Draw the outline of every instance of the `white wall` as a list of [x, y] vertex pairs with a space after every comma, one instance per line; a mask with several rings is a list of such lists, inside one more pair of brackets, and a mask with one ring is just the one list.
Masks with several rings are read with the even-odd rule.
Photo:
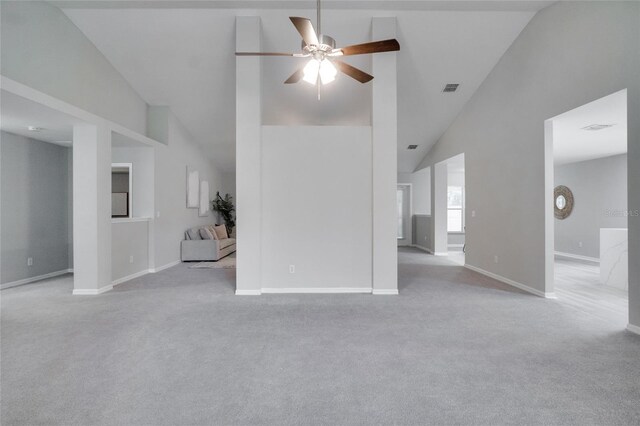
[[149, 233], [149, 221], [139, 221], [137, 222], [118, 222], [112, 223], [112, 271], [111, 280], [116, 281], [124, 277], [130, 276], [134, 274], [146, 272], [149, 268], [149, 247], [148, 243]]
[[[71, 263], [72, 249], [70, 223], [72, 194], [69, 185], [69, 176], [71, 172], [71, 149], [5, 132], [0, 132], [1, 187], [0, 194], [0, 205], [2, 209], [0, 229], [1, 236], [0, 251], [2, 268], [0, 276], [0, 283], [5, 284], [68, 269]], [[27, 266], [27, 257], [33, 258], [33, 266]]]
[[[262, 288], [372, 289], [372, 160], [370, 127], [335, 127], [329, 126], [302, 127], [262, 126], [263, 155], [262, 166]], [[295, 274], [289, 273], [289, 265], [295, 265]]]
[[[575, 204], [571, 215], [563, 220], [555, 219], [555, 251], [594, 258], [599, 258], [600, 248], [600, 228], [627, 228], [627, 218], [624, 214], [628, 212], [627, 205], [627, 154], [563, 165], [555, 167], [555, 186], [564, 185], [571, 189], [574, 196]], [[620, 214], [611, 214], [616, 211]]]
[[225, 194], [228, 193], [235, 199], [236, 193], [236, 174], [237, 173], [233, 172], [222, 173], [221, 177], [222, 183], [221, 182], [220, 194], [224, 197]]
[[[476, 210], [476, 218], [467, 217], [467, 263], [518, 282], [541, 292], [545, 290], [546, 268], [546, 200], [552, 196], [545, 188], [545, 162], [544, 121], [568, 110], [623, 89], [628, 88], [628, 131], [629, 209], [640, 208], [640, 120], [640, 50], [637, 45], [640, 38], [640, 4], [636, 2], [559, 2], [540, 11], [521, 33], [447, 131], [429, 153], [421, 165], [425, 167], [464, 152], [467, 189], [467, 211]], [[630, 323], [640, 325], [640, 265], [637, 261], [630, 269]], [[640, 253], [640, 218], [629, 218], [630, 258]], [[494, 263], [494, 255], [499, 256], [499, 263]]]
[[422, 169], [412, 173], [397, 173], [397, 183], [408, 183], [412, 184], [412, 214], [427, 215], [431, 215], [431, 181], [430, 170], [426, 169]]
[[[186, 165], [192, 166], [199, 171], [200, 180], [208, 180], [210, 191], [209, 198], [212, 199], [216, 191], [221, 188], [221, 175], [208, 158], [201, 147], [186, 130], [173, 114], [169, 115], [169, 134], [168, 145], [155, 147], [155, 188], [154, 192], [156, 216], [154, 220], [155, 250], [155, 268], [160, 268], [165, 265], [178, 261], [180, 257], [180, 241], [184, 239], [184, 232], [190, 227], [214, 223], [216, 219], [212, 211], [205, 217], [198, 217], [198, 209], [186, 209]], [[159, 212], [161, 217], [156, 217]]]
[[142, 134], [146, 133], [146, 122], [147, 106], [144, 101], [110, 63], [66, 16], [60, 9], [45, 2], [35, 1], [1, 1], [0, 71], [2, 75], [98, 115], [123, 125]]

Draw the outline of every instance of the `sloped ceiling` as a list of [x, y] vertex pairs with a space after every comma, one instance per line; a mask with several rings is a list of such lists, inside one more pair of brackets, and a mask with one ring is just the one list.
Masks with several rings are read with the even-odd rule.
[[[191, 133], [204, 146], [216, 165], [226, 172], [235, 170], [235, 15], [261, 16], [263, 31], [263, 50], [299, 51], [300, 37], [288, 20], [288, 16], [306, 16], [315, 21], [315, 2], [285, 1], [278, 2], [258, 1], [249, 2], [183, 1], [161, 2], [107, 2], [101, 1], [55, 2], [122, 74], [150, 105], [168, 105]], [[348, 2], [328, 2], [323, 9], [322, 31], [336, 39], [339, 45], [347, 45], [370, 40], [372, 16], [397, 16], [400, 50], [398, 57], [398, 170], [406, 172], [414, 170], [430, 148], [447, 128], [503, 54], [537, 11], [549, 3], [545, 1], [517, 2], [451, 1], [375, 2], [352, 1]], [[323, 92], [322, 100], [317, 101], [313, 87], [303, 84], [287, 86], [281, 83], [294, 71], [300, 60], [292, 58], [263, 58], [263, 123], [268, 124], [370, 124], [371, 87], [341, 76]], [[348, 62], [367, 71], [371, 70], [370, 56], [348, 58]], [[441, 93], [445, 83], [460, 83], [460, 89], [454, 94]], [[405, 148], [410, 144], [417, 144], [419, 148], [411, 152]]]

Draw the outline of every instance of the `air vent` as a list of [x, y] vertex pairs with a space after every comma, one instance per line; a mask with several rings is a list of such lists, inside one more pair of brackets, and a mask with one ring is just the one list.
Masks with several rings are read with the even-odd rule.
[[447, 83], [443, 90], [444, 93], [448, 93], [455, 92], [457, 89], [459, 85], [460, 84], [453, 83], [449, 83], [448, 85]]
[[600, 130], [614, 126], [614, 124], [593, 124], [582, 128], [583, 130], [594, 131]]
[[407, 148], [407, 149], [412, 150], [413, 150], [417, 149], [418, 145], [409, 145]]

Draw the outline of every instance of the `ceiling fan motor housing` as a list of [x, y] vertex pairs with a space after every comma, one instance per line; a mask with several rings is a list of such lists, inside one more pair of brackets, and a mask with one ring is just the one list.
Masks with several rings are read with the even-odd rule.
[[307, 45], [303, 39], [302, 44], [303, 53], [307, 53], [315, 56], [314, 53], [318, 53], [323, 56], [329, 53], [335, 49], [336, 45], [336, 41], [332, 37], [322, 34], [318, 36], [319, 45]]

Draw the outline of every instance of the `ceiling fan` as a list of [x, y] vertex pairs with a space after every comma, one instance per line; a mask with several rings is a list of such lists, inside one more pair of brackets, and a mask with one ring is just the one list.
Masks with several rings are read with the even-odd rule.
[[250, 52], [236, 52], [236, 56], [286, 56], [302, 58], [311, 58], [307, 63], [296, 70], [284, 83], [293, 84], [303, 80], [318, 87], [318, 98], [321, 84], [325, 85], [335, 80], [338, 70], [361, 83], [366, 83], [372, 80], [373, 76], [338, 59], [343, 56], [387, 52], [400, 50], [399, 42], [395, 39], [369, 42], [340, 48], [336, 48], [336, 41], [331, 37], [320, 33], [321, 27], [321, 13], [320, 0], [317, 0], [317, 33], [314, 29], [310, 19], [299, 17], [290, 17], [291, 21], [302, 37], [302, 53]]

